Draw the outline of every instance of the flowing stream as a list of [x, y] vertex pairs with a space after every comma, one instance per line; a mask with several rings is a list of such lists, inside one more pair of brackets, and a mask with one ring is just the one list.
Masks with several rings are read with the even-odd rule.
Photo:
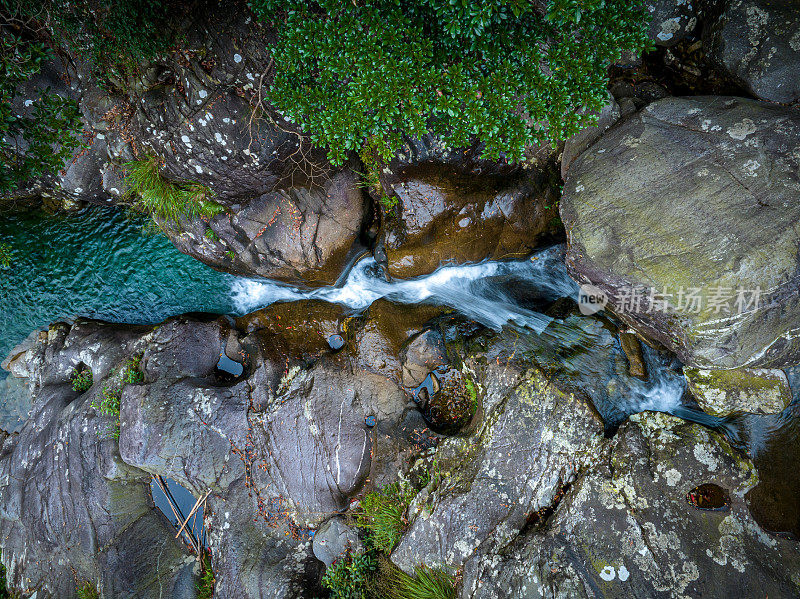
[[[539, 364], [561, 378], [579, 384], [589, 394], [611, 432], [631, 414], [646, 410], [664, 411], [723, 432], [778, 481], [762, 491], [771, 498], [782, 498], [783, 515], [767, 514], [761, 520], [773, 519], [775, 531], [787, 529], [785, 522], [792, 519], [799, 530], [797, 493], [800, 483], [797, 468], [776, 454], [797, 456], [786, 448], [796, 445], [800, 416], [797, 400], [780, 415], [716, 418], [703, 413], [684, 400], [685, 382], [679, 363], [644, 346], [643, 355], [650, 376], [644, 381], [627, 375], [623, 353], [606, 319], [576, 315], [548, 316], [542, 310], [560, 298], [577, 298], [578, 286], [567, 276], [562, 247], [548, 248], [527, 259], [443, 267], [432, 274], [412, 280], [390, 281], [373, 258], [363, 258], [353, 267], [342, 285], [307, 291], [268, 281], [239, 278], [217, 272], [176, 250], [163, 236], [143, 234], [143, 221], [114, 210], [92, 208], [75, 215], [52, 217], [37, 213], [0, 217], [0, 240], [10, 264], [5, 268], [0, 258], [0, 298], [5, 308], [0, 314], [0, 358], [32, 331], [60, 318], [87, 316], [116, 322], [153, 323], [186, 311], [241, 315], [282, 300], [317, 299], [344, 304], [357, 312], [380, 298], [406, 304], [433, 303], [450, 306], [470, 318], [496, 330], [509, 326], [519, 332]], [[24, 418], [24, 386], [0, 372], [0, 427], [19, 428]], [[778, 462], [795, 474], [786, 477], [776, 470]], [[797, 391], [799, 375], [793, 379]]]

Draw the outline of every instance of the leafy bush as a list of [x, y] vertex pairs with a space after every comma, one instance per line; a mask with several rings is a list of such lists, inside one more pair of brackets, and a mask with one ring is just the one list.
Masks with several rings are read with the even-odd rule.
[[202, 557], [201, 566], [201, 575], [197, 583], [197, 599], [211, 599], [214, 595], [215, 578], [211, 563], [209, 552], [204, 552]]
[[357, 150], [373, 135], [381, 139], [391, 153], [401, 145], [403, 133], [418, 138], [430, 129], [452, 147], [468, 146], [474, 135], [485, 144], [484, 155], [495, 160], [503, 153], [509, 160], [520, 160], [529, 145], [565, 139], [597, 118], [581, 111], [599, 110], [606, 101], [607, 67], [625, 51], [637, 52], [648, 46], [647, 13], [641, 0], [499, 0], [476, 2], [465, 0], [363, 0], [355, 3], [336, 0], [249, 0], [256, 15], [276, 26], [280, 40], [271, 50], [277, 69], [269, 100], [295, 122], [301, 123], [318, 145], [328, 147], [331, 161], [342, 164], [348, 150]]
[[365, 141], [359, 155], [367, 173], [360, 174], [364, 177], [364, 185], [373, 190], [378, 196], [381, 205], [387, 213], [392, 211], [399, 201], [396, 196], [390, 196], [386, 194], [380, 182], [379, 173], [383, 166], [383, 161], [387, 161], [391, 158], [386, 153], [386, 147], [377, 136], [372, 136]]
[[9, 268], [11, 263], [12, 255], [12, 250], [10, 245], [6, 243], [0, 243], [0, 265], [4, 268]]
[[80, 369], [74, 368], [71, 375], [71, 384], [74, 391], [82, 393], [91, 388], [93, 384], [93, 375], [91, 370], [87, 368]]
[[404, 515], [409, 504], [416, 493], [412, 490], [404, 490], [397, 482], [381, 489], [367, 493], [362, 500], [360, 512], [357, 516], [357, 525], [367, 530], [368, 534], [368, 542], [370, 546], [381, 552], [390, 553], [398, 543], [407, 524]]
[[214, 194], [209, 188], [196, 182], [177, 183], [166, 179], [160, 172], [160, 161], [153, 156], [145, 159], [133, 161], [126, 164], [126, 182], [129, 186], [137, 208], [153, 216], [168, 222], [177, 222], [182, 217], [211, 217], [225, 211], [224, 207], [209, 198]]
[[140, 64], [168, 50], [175, 40], [175, 23], [180, 21], [181, 14], [189, 10], [190, 3], [179, 3], [166, 0], [41, 0], [37, 2], [26, 0], [0, 0], [0, 11], [16, 16], [16, 22], [29, 22], [48, 29], [57, 43], [91, 62], [99, 73], [116, 77], [121, 77], [128, 73], [138, 72]]
[[6, 193], [16, 190], [23, 183], [61, 169], [80, 144], [81, 125], [77, 104], [73, 101], [52, 93], [48, 89], [25, 101], [30, 103], [20, 115], [11, 106], [17, 87], [39, 73], [43, 63], [52, 56], [41, 42], [26, 41], [0, 28], [0, 165], [0, 193]]
[[141, 366], [142, 354], [138, 354], [126, 361], [123, 370], [123, 382], [127, 384], [139, 384], [144, 382], [144, 374], [141, 370]]
[[330, 598], [335, 599], [364, 599], [368, 598], [366, 585], [369, 577], [376, 569], [376, 559], [371, 552], [356, 554], [347, 554], [332, 565], [328, 567], [322, 580], [322, 585], [331, 591]]
[[369, 586], [371, 596], [383, 599], [456, 599], [456, 584], [454, 575], [442, 569], [428, 567], [423, 565], [416, 567], [415, 576], [410, 576], [392, 564], [388, 559], [381, 560], [379, 574], [371, 580]]
[[120, 431], [120, 410], [121, 392], [114, 384], [108, 384], [102, 388], [100, 400], [94, 399], [91, 405], [103, 415], [111, 417], [112, 421], [106, 429], [108, 436], [115, 439], [119, 439]]
[[78, 599], [100, 599], [99, 593], [95, 587], [91, 583], [87, 582], [77, 589], [77, 595]]

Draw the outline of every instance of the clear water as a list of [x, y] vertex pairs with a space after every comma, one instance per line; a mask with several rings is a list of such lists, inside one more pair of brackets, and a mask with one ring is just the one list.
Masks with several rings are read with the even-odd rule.
[[[119, 210], [92, 207], [76, 214], [52, 216], [37, 212], [14, 215], [0, 215], [0, 243], [9, 247], [10, 265], [4, 268], [0, 263], [0, 354], [3, 358], [31, 332], [61, 318], [87, 316], [115, 322], [156, 323], [170, 316], [191, 311], [226, 313], [236, 311], [230, 292], [236, 277], [218, 272], [179, 252], [164, 236], [144, 233], [145, 219], [129, 218]], [[0, 381], [8, 375], [0, 370]]]

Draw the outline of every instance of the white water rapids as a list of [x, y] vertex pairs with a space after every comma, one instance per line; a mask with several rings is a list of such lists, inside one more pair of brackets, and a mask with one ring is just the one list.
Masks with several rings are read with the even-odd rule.
[[[508, 326], [527, 333], [533, 332], [540, 338], [534, 341], [551, 352], [554, 348], [567, 348], [571, 351], [594, 342], [590, 334], [570, 328], [569, 324], [541, 313], [534, 308], [565, 297], [577, 300], [578, 286], [566, 273], [563, 245], [541, 251], [528, 259], [508, 261], [489, 261], [476, 264], [441, 267], [432, 274], [409, 280], [390, 280], [372, 257], [363, 259], [352, 268], [343, 285], [307, 291], [272, 282], [249, 279], [237, 279], [232, 285], [232, 297], [238, 313], [245, 314], [277, 302], [307, 299], [317, 299], [345, 305], [356, 311], [363, 310], [381, 297], [402, 304], [434, 303], [449, 306], [467, 317], [495, 330]], [[659, 361], [653, 352], [645, 352], [650, 378], [644, 381], [616, 373], [606, 373], [594, 363], [577, 361], [587, 372], [575, 374], [582, 377], [614, 376], [620, 389], [613, 397], [595, 400], [596, 405], [608, 420], [618, 422], [634, 412], [653, 410], [673, 413], [679, 411], [685, 384], [683, 377]]]

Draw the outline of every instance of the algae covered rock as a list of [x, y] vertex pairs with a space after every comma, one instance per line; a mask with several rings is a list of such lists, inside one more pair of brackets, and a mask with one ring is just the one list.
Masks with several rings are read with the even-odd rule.
[[750, 100], [725, 97], [659, 99], [608, 132], [573, 163], [566, 179], [560, 210], [568, 233], [567, 267], [575, 280], [597, 286], [618, 316], [640, 333], [675, 351], [684, 363], [700, 368], [781, 367], [800, 362], [800, 255], [800, 233], [795, 225], [800, 217], [800, 158], [796, 150], [800, 142], [800, 116], [797, 112]]
[[[736, 452], [719, 434], [670, 416], [644, 412], [623, 425], [611, 443], [607, 460], [594, 468], [568, 490], [552, 517], [542, 526], [530, 529], [499, 555], [466, 563], [462, 596], [477, 599], [521, 599], [525, 597], [668, 597], [672, 598], [758, 596], [787, 599], [800, 593], [800, 553], [795, 542], [766, 534], [753, 519], [743, 498], [759, 479], [751, 462]], [[715, 502], [697, 502], [698, 492], [720, 499]]]
[[779, 369], [739, 369], [723, 371], [685, 368], [684, 371], [691, 391], [704, 411], [710, 414], [723, 417], [739, 412], [759, 414], [771, 414], [780, 412], [792, 402], [792, 392], [785, 374]]

